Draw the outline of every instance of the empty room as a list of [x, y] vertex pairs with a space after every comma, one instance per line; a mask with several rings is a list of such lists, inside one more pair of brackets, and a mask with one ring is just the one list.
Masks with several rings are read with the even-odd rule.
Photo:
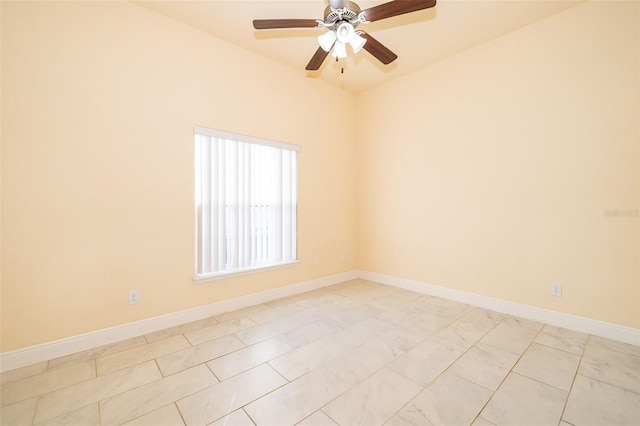
[[344, 0], [150, 1], [0, 1], [1, 208], [0, 355], [0, 425], [368, 425], [640, 425], [640, 4], [636, 1]]

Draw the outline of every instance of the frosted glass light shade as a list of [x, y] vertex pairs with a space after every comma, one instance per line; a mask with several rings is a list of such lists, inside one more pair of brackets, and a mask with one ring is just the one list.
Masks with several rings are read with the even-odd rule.
[[340, 42], [345, 43], [349, 43], [355, 34], [355, 31], [353, 25], [347, 22], [342, 22], [338, 27], [336, 31], [337, 38]]
[[317, 37], [318, 42], [320, 46], [325, 52], [329, 52], [331, 49], [337, 38], [337, 36], [335, 32], [331, 30]]
[[335, 44], [333, 49], [332, 56], [339, 59], [344, 58], [347, 56], [346, 51], [346, 45], [342, 42], [339, 39]]
[[362, 48], [365, 44], [367, 40], [359, 35], [358, 33], [357, 34], [356, 32], [349, 43], [353, 49], [354, 53], [358, 53]]

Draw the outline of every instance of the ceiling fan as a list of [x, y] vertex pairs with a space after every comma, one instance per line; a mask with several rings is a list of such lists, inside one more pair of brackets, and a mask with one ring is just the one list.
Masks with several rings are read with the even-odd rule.
[[328, 28], [328, 32], [318, 36], [319, 47], [305, 68], [310, 71], [318, 70], [333, 47], [332, 56], [337, 59], [346, 57], [346, 45], [349, 43], [355, 54], [363, 48], [385, 65], [394, 61], [398, 56], [369, 34], [355, 29], [360, 25], [399, 15], [417, 11], [435, 6], [437, 0], [396, 0], [385, 3], [363, 10], [355, 3], [347, 0], [328, 0], [329, 6], [324, 10], [324, 20], [304, 19], [257, 19], [252, 22], [256, 30], [268, 29], [301, 28]]

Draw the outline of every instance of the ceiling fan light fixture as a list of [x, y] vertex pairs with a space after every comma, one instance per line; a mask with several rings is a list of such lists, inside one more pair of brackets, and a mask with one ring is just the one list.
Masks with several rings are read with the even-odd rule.
[[348, 22], [343, 22], [337, 27], [336, 31], [337, 39], [341, 42], [345, 44], [351, 41], [355, 34], [355, 30], [352, 24]]
[[337, 37], [336, 32], [332, 30], [329, 30], [329, 31], [317, 37], [318, 42], [320, 46], [325, 52], [329, 52], [336, 41]]
[[365, 44], [367, 40], [364, 38], [359, 35], [361, 34], [355, 33], [350, 42], [349, 43], [356, 54], [360, 51]]
[[338, 39], [335, 43], [332, 54], [331, 55], [336, 58], [339, 59], [346, 58], [347, 56], [346, 49], [346, 45]]

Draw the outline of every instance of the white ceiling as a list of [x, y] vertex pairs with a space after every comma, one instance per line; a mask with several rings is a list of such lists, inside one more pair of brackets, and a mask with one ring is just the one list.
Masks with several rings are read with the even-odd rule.
[[[582, 0], [438, 0], [438, 4], [432, 8], [359, 26], [398, 55], [397, 61], [385, 66], [364, 50], [355, 55], [348, 49], [349, 57], [336, 63], [334, 58], [328, 56], [319, 71], [307, 72], [304, 68], [318, 47], [316, 37], [326, 31], [319, 29], [253, 30], [252, 19], [300, 18], [322, 19], [327, 0], [295, 0], [283, 1], [261, 0], [212, 0], [208, 1], [178, 0], [165, 1], [141, 0], [134, 3], [149, 9], [298, 70], [309, 78], [318, 78], [355, 93], [368, 89], [487, 41], [579, 4]], [[386, 2], [364, 0], [356, 2], [362, 10]]]

